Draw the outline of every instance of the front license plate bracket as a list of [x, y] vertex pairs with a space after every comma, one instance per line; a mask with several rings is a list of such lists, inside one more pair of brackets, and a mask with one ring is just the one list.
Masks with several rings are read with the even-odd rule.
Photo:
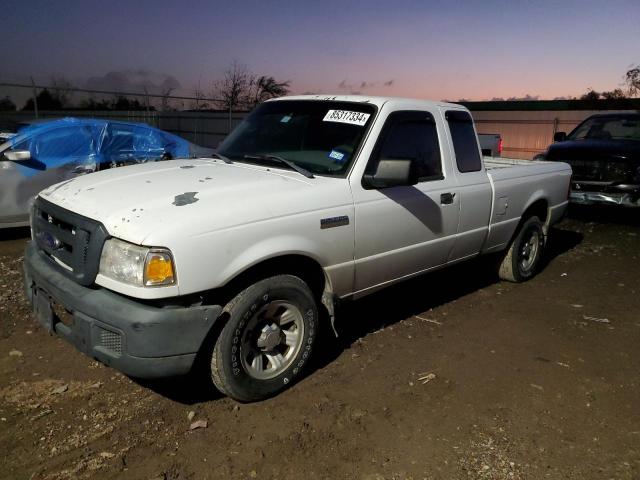
[[35, 288], [33, 294], [33, 304], [35, 316], [38, 322], [49, 332], [53, 332], [54, 324], [54, 314], [51, 305], [50, 297], [44, 290]]

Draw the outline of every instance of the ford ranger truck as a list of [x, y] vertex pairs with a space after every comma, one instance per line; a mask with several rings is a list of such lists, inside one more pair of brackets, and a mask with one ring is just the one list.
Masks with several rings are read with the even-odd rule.
[[223, 142], [213, 158], [140, 164], [75, 178], [46, 189], [37, 197], [31, 216], [32, 240], [26, 248], [24, 267], [26, 291], [38, 321], [88, 355], [135, 378], [167, 377], [191, 372], [194, 363], [206, 365], [207, 374], [198, 378], [238, 401], [254, 401], [274, 395], [299, 380], [317, 343], [321, 317], [333, 320], [335, 303], [341, 300], [356, 299], [406, 279], [485, 254], [501, 254], [500, 278], [517, 283], [530, 279], [538, 269], [550, 226], [561, 218], [566, 208], [571, 170], [565, 163], [494, 159], [483, 160], [471, 116], [465, 108], [455, 104], [408, 99], [350, 96], [293, 96], [266, 102], [257, 107]]

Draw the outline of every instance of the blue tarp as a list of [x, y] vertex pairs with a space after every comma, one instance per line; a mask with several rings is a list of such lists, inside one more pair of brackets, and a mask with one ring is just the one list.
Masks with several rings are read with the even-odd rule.
[[[64, 119], [41, 122], [20, 129], [18, 134], [0, 145], [0, 227], [27, 225], [29, 206], [39, 191], [49, 186], [76, 176], [105, 169], [156, 160], [209, 156], [213, 150], [197, 146], [181, 138], [146, 125], [125, 122], [93, 119], [64, 118]], [[4, 155], [9, 150], [30, 152], [29, 160], [9, 161]]]
[[13, 150], [30, 150], [32, 161], [16, 164], [17, 169], [25, 176], [31, 176], [50, 168], [55, 168], [64, 164], [72, 165], [86, 173], [102, 169], [134, 163], [159, 160], [165, 158], [189, 158], [191, 154], [190, 143], [184, 139], [151, 127], [141, 124], [93, 119], [66, 118], [40, 123], [22, 128], [15, 137], [9, 139], [8, 142]]

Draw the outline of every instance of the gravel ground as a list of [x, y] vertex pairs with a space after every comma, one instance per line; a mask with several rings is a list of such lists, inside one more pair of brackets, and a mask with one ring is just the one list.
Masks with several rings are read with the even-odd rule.
[[22, 479], [158, 479], [242, 478], [467, 479], [640, 479], [640, 213], [578, 210], [551, 232], [545, 269], [529, 283], [517, 285], [497, 281], [486, 262], [476, 261], [405, 283], [343, 307], [339, 313], [339, 340], [326, 339], [307, 378], [278, 397], [257, 404], [239, 404], [206, 389], [193, 378], [141, 384], [78, 353], [64, 341], [46, 334], [32, 319], [21, 291], [21, 260], [28, 231], [1, 232], [0, 251], [0, 477]]

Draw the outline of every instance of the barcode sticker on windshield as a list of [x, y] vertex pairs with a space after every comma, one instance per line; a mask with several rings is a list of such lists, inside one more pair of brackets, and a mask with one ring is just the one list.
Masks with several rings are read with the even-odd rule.
[[336, 110], [329, 110], [323, 119], [323, 121], [343, 123], [360, 126], [364, 126], [371, 114], [365, 113], [352, 111]]

